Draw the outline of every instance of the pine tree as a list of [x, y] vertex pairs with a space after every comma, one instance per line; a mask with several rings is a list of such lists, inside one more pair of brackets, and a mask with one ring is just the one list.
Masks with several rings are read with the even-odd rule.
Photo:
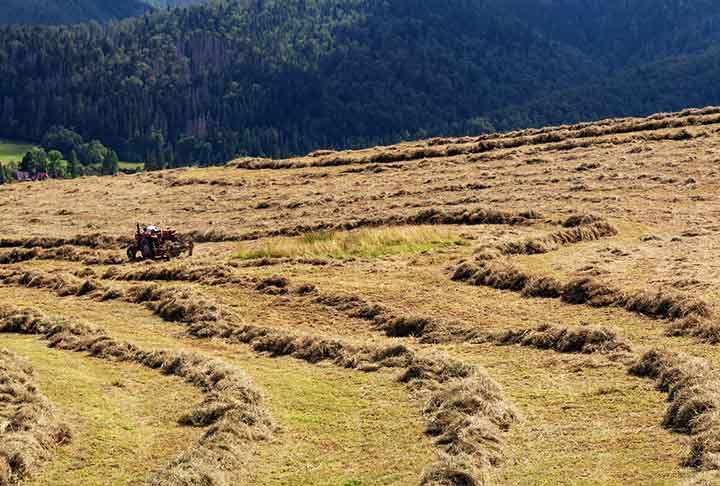
[[119, 159], [116, 152], [113, 150], [109, 150], [103, 161], [102, 167], [102, 171], [103, 175], [114, 175], [118, 173], [119, 167]]
[[68, 170], [70, 178], [78, 178], [81, 174], [81, 169], [76, 152], [73, 149], [68, 156]]

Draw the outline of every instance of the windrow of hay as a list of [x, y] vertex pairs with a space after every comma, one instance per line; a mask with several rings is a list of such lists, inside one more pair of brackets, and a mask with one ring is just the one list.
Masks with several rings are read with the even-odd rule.
[[42, 462], [49, 459], [55, 446], [67, 443], [72, 438], [68, 426], [58, 421], [48, 400], [39, 390], [34, 380], [33, 371], [29, 364], [16, 355], [5, 349], [0, 349], [0, 486], [13, 485], [32, 476]]
[[720, 343], [720, 325], [710, 319], [706, 319], [695, 316], [689, 316], [689, 317], [673, 321], [666, 330], [665, 334], [668, 336], [684, 336], [693, 337], [705, 342], [712, 344], [716, 344]]
[[129, 281], [177, 281], [196, 282], [211, 285], [248, 283], [249, 279], [235, 274], [232, 266], [223, 264], [205, 265], [190, 265], [179, 263], [174, 263], [167, 265], [153, 265], [140, 268], [135, 267], [128, 269], [110, 268], [102, 275], [102, 279]]
[[669, 404], [663, 422], [663, 426], [674, 431], [692, 435], [690, 452], [683, 465], [706, 471], [720, 471], [720, 377], [716, 371], [712, 369], [707, 361], [680, 353], [654, 349], [645, 354], [628, 370], [632, 375], [654, 379], [659, 390], [668, 393]]
[[702, 319], [710, 316], [710, 309], [707, 303], [699, 299], [675, 292], [655, 291], [623, 291], [592, 278], [585, 277], [572, 280], [565, 285], [550, 277], [533, 275], [507, 262], [463, 262], [456, 267], [452, 276], [452, 280], [480, 286], [486, 286], [502, 290], [512, 290], [529, 297], [538, 297], [559, 298], [564, 302], [572, 304], [583, 304], [595, 307], [620, 307], [632, 312], [655, 318], [663, 318], [673, 320], [695, 317]]
[[509, 330], [489, 336], [488, 340], [497, 344], [506, 345], [517, 345], [533, 347], [541, 349], [551, 349], [563, 353], [625, 353], [630, 351], [629, 345], [619, 338], [615, 332], [607, 328], [594, 326], [561, 327], [544, 324], [535, 328], [519, 330]]
[[91, 295], [102, 298], [108, 292], [113, 292], [108, 287], [94, 279], [85, 279], [81, 278], [61, 272], [50, 273], [42, 271], [6, 270], [0, 272], [0, 281], [6, 284], [23, 286], [30, 288], [42, 288], [51, 290], [60, 296], [78, 296]]
[[[502, 433], [517, 419], [514, 410], [504, 399], [500, 388], [482, 369], [440, 356], [418, 354], [403, 345], [379, 346], [356, 346], [337, 340], [307, 335], [295, 335], [278, 329], [244, 324], [233, 310], [190, 288], [163, 288], [154, 284], [141, 284], [112, 296], [138, 304], [143, 304], [163, 319], [184, 324], [189, 335], [199, 338], [219, 338], [231, 343], [249, 345], [254, 351], [272, 356], [290, 356], [310, 363], [329, 362], [341, 367], [369, 372], [385, 368], [401, 370], [400, 381], [406, 384], [425, 404], [423, 411], [428, 421], [427, 433], [434, 438], [441, 460], [432, 470], [437, 475], [446, 470], [441, 467], [449, 461], [462, 464], [472, 480], [469, 484], [483, 484], [487, 469], [501, 461]], [[107, 342], [105, 338], [93, 338], [90, 343], [83, 342], [82, 349], [92, 351], [94, 342]], [[101, 300], [109, 292], [105, 289], [87, 295]], [[62, 333], [61, 342], [74, 342], [74, 333]], [[125, 355], [124, 348], [113, 347], [112, 355]], [[16, 283], [26, 279], [16, 277]], [[137, 351], [132, 348], [131, 357]]]
[[268, 413], [263, 407], [262, 396], [241, 370], [224, 362], [195, 355], [164, 350], [144, 351], [132, 344], [115, 340], [101, 330], [82, 324], [48, 318], [32, 310], [6, 306], [0, 308], [0, 332], [40, 335], [49, 341], [49, 347], [78, 352], [86, 352], [93, 357], [125, 362], [132, 362], [182, 378], [188, 383], [202, 390], [206, 396], [203, 401], [179, 420], [183, 424], [208, 428], [197, 444], [147, 479], [146, 484], [157, 486], [194, 485], [203, 486], [236, 484], [233, 479], [239, 473], [248, 474], [251, 467], [253, 443], [270, 439], [274, 425]]
[[72, 246], [80, 246], [98, 249], [112, 249], [130, 243], [130, 239], [125, 237], [117, 237], [96, 233], [95, 234], [79, 235], [69, 238], [40, 237], [20, 238], [4, 238], [0, 239], [0, 248], [10, 248], [14, 247], [51, 249], [69, 245]]
[[[228, 163], [229, 167], [245, 169], [281, 169], [311, 167], [326, 167], [359, 164], [383, 164], [490, 152], [495, 150], [510, 149], [534, 145], [547, 145], [547, 150], [566, 149], [606, 142], [620, 143], [634, 141], [636, 137], [608, 137], [614, 135], [656, 131], [666, 129], [715, 124], [720, 122], [720, 115], [715, 113], [693, 116], [657, 119], [634, 120], [627, 123], [618, 123], [594, 126], [584, 126], [581, 130], [567, 129], [554, 129], [536, 133], [516, 133], [510, 136], [480, 137], [476, 139], [438, 142], [421, 145], [404, 144], [356, 151], [332, 152], [322, 156], [279, 160], [251, 158], [237, 159]], [[654, 139], [676, 139], [677, 132], [646, 134]]]
[[419, 225], [516, 225], [529, 224], [542, 217], [538, 212], [531, 210], [514, 212], [476, 207], [453, 209], [427, 208], [410, 215], [387, 215], [376, 217], [370, 217], [342, 222], [322, 222], [313, 224], [259, 231], [237, 236], [236, 240], [248, 240], [284, 236], [297, 236], [314, 233], [337, 231], [348, 231], [363, 228], [372, 228], [388, 226]]
[[315, 291], [312, 296], [311, 302], [340, 311], [349, 317], [369, 321], [374, 328], [382, 332], [389, 337], [416, 337], [422, 343], [431, 344], [469, 342], [484, 339], [485, 334], [480, 330], [472, 327], [460, 321], [446, 320], [428, 316], [410, 315], [399, 315], [387, 307], [377, 304], [369, 303], [360, 297], [351, 295], [332, 293], [322, 293]]
[[505, 255], [515, 255], [522, 254], [527, 255], [548, 253], [556, 250], [562, 246], [588, 241], [594, 241], [617, 235], [618, 231], [612, 224], [602, 221], [599, 221], [588, 224], [580, 224], [570, 228], [550, 233], [540, 237], [528, 238], [520, 241], [512, 242], [507, 242], [500, 246], [500, 252]]
[[[242, 233], [231, 233], [222, 229], [196, 230], [185, 234], [196, 243], [246, 241], [283, 236], [298, 236], [312, 233], [336, 231], [347, 231], [363, 228], [374, 228], [388, 226], [421, 225], [492, 225], [506, 224], [511, 225], [529, 224], [542, 216], [533, 210], [514, 212], [475, 207], [449, 210], [436, 208], [428, 208], [409, 215], [403, 214], [363, 218], [341, 222], [323, 222]], [[73, 261], [85, 261], [89, 264], [107, 264], [118, 263], [123, 260], [122, 254], [115, 258], [105, 257], [100, 254], [87, 254], [69, 249], [74, 246], [87, 247], [95, 249], [118, 249], [127, 245], [132, 241], [129, 237], [92, 234], [67, 238], [35, 237], [23, 239], [15, 238], [0, 238], [0, 248], [23, 248], [38, 251], [34, 257], [31, 253], [15, 253], [15, 258], [25, 259], [42, 258], [43, 254], [36, 249], [58, 249], [57, 254], [48, 253], [46, 258], [65, 259]], [[8, 263], [13, 263], [8, 255]]]
[[499, 345], [509, 345], [514, 344], [552, 350], [563, 353], [592, 353], [617, 354], [629, 352], [630, 348], [614, 331], [601, 327], [594, 326], [562, 327], [545, 324], [529, 329], [489, 332], [460, 321], [438, 319], [430, 316], [398, 316], [385, 306], [369, 303], [359, 297], [351, 295], [318, 293], [313, 297], [312, 302], [333, 308], [344, 313], [349, 317], [367, 320], [389, 337], [417, 337], [421, 343], [431, 344], [464, 343], [482, 343], [487, 342]]
[[401, 214], [362, 218], [348, 221], [328, 221], [262, 230], [251, 231], [246, 233], [230, 233], [222, 229], [200, 230], [187, 233], [196, 243], [211, 242], [250, 241], [265, 238], [303, 236], [302, 235], [348, 231], [366, 228], [375, 228], [393, 226], [420, 225], [515, 225], [530, 224], [535, 220], [542, 218], [540, 214], [532, 210], [514, 212], [474, 207], [468, 208], [447, 210], [438, 208], [430, 208], [421, 210], [413, 214]]
[[657, 113], [644, 117], [609, 118], [595, 121], [527, 129], [516, 130], [498, 134], [496, 133], [485, 134], [475, 137], [443, 138], [435, 138], [428, 141], [428, 145], [445, 145], [453, 143], [465, 143], [490, 139], [507, 138], [515, 138], [520, 136], [547, 135], [556, 132], [579, 132], [575, 136], [579, 137], [598, 136], [601, 132], [612, 133], [624, 133], [642, 130], [657, 130], [657, 129], [678, 127], [697, 124], [699, 116], [720, 114], [720, 107], [709, 106], [702, 108], [693, 108], [685, 109], [679, 112]]
[[0, 265], [5, 265], [23, 262], [35, 259], [46, 260], [61, 260], [77, 262], [81, 262], [87, 265], [111, 265], [123, 263], [126, 261], [124, 256], [117, 254], [106, 254], [96, 251], [81, 249], [68, 245], [52, 248], [15, 248], [10, 251], [0, 255]]

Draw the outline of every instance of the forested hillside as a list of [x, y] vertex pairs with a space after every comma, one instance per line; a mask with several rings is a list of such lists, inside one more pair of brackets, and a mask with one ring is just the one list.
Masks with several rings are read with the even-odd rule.
[[[710, 47], [717, 40], [720, 6], [708, 0], [607, 0], [559, 0], [551, 3], [540, 0], [252, 0], [233, 0], [175, 10], [162, 8], [142, 17], [108, 25], [88, 24], [63, 27], [11, 26], [0, 30], [0, 137], [39, 141], [53, 125], [75, 129], [87, 140], [98, 139], [118, 152], [122, 160], [144, 160], [151, 167], [192, 163], [219, 163], [241, 154], [279, 156], [326, 147], [349, 147], [389, 142], [403, 138], [461, 134], [618, 115], [638, 114], [720, 102], [714, 84], [718, 53]], [[153, 0], [155, 7], [169, 6], [166, 0]]]
[[508, 15], [516, 17], [547, 38], [572, 46], [614, 69], [622, 68], [628, 65], [654, 61], [672, 55], [695, 53], [716, 44], [720, 37], [720, 3], [713, 0], [493, 0]]
[[56, 0], [1, 0], [0, 5], [0, 24], [67, 24], [93, 20], [100, 21], [106, 21], [116, 19], [120, 19], [143, 14], [151, 9], [147, 2], [140, 0], [74, 0], [70, 1]]
[[322, 0], [314, 3], [292, 0], [256, 2], [244, 9], [238, 2], [219, 3], [149, 16], [101, 28], [93, 24], [63, 28], [13, 27], [0, 31], [0, 133], [7, 137], [36, 140], [53, 124], [75, 128], [88, 138], [98, 138], [119, 150], [121, 159], [149, 161], [152, 166], [171, 161], [223, 162], [238, 153], [277, 155], [306, 151], [316, 147], [360, 145], [402, 137], [489, 129], [479, 115], [511, 103], [520, 103], [551, 90], [575, 85], [598, 71], [595, 65], [577, 52], [549, 42], [505, 16], [491, 12], [475, 1], [424, 2], [420, 9], [416, 0]]

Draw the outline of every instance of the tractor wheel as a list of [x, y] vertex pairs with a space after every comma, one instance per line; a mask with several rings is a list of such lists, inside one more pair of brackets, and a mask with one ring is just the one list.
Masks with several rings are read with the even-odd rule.
[[153, 242], [146, 239], [141, 242], [140, 249], [143, 258], [147, 260], [154, 260], [156, 255], [155, 246]]
[[135, 245], [129, 245], [126, 252], [129, 260], [132, 262], [136, 261], [137, 249]]

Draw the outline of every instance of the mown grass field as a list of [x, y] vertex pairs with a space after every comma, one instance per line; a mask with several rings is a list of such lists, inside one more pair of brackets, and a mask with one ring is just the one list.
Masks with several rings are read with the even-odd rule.
[[[720, 357], [717, 318], [720, 302], [720, 219], [715, 198], [720, 186], [720, 109], [710, 109], [474, 138], [427, 140], [359, 151], [319, 154], [287, 160], [241, 159], [221, 168], [188, 169], [0, 188], [4, 228], [0, 248], [0, 345], [27, 360], [39, 391], [73, 433], [71, 441], [34, 447], [23, 484], [121, 484], [404, 485], [487, 484], [510, 485], [630, 485], [720, 484], [715, 457], [720, 453]], [[172, 226], [196, 239], [195, 255], [166, 262], [125, 262], [124, 247], [138, 222]], [[0, 426], [0, 435], [27, 455], [29, 441]], [[27, 416], [28, 432], [42, 438], [43, 417]], [[16, 475], [0, 442], [0, 471]], [[0, 407], [0, 418], [18, 412]]]
[[36, 145], [31, 144], [0, 139], [0, 162], [7, 163], [13, 163], [20, 162], [28, 151]]

